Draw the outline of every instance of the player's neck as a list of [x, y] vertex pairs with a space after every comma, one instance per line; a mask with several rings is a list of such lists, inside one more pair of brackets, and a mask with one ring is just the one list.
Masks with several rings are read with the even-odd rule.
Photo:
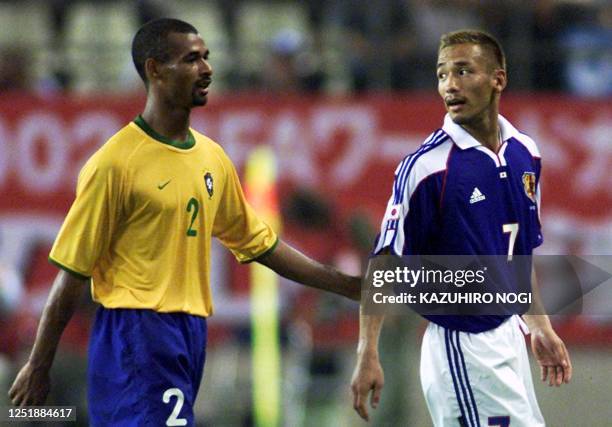
[[497, 112], [492, 113], [484, 117], [482, 120], [475, 123], [462, 125], [465, 130], [481, 144], [496, 153], [497, 153], [501, 145], [500, 131]]
[[185, 141], [188, 137], [189, 125], [190, 109], [178, 109], [174, 107], [166, 105], [160, 102], [156, 102], [148, 98], [142, 117], [149, 126], [155, 131], [161, 135], [175, 141]]

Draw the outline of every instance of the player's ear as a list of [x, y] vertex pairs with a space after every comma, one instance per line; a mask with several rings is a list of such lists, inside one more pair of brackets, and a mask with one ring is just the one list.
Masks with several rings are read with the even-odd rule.
[[496, 68], [493, 72], [493, 86], [495, 91], [499, 93], [501, 93], [505, 88], [507, 84], [507, 76], [506, 71], [502, 69]]
[[160, 78], [162, 73], [161, 68], [161, 63], [152, 58], [146, 58], [144, 66], [148, 81], [154, 81]]

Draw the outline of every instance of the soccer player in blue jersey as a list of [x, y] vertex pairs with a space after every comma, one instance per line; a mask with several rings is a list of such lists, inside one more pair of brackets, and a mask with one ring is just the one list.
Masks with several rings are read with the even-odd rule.
[[[374, 251], [374, 255], [531, 255], [534, 248], [542, 243], [539, 215], [540, 154], [533, 140], [519, 131], [499, 113], [499, 100], [507, 82], [505, 58], [500, 44], [487, 33], [467, 30], [441, 36], [437, 65], [438, 90], [447, 111], [442, 127], [433, 133], [417, 151], [404, 159], [396, 170], [394, 186]], [[531, 348], [541, 368], [541, 379], [557, 386], [570, 381], [573, 369], [566, 348], [539, 305], [524, 315], [444, 315], [424, 316], [430, 321], [422, 342], [420, 375], [422, 387], [434, 426], [543, 426], [544, 421], [535, 397], [523, 334], [531, 331]], [[370, 394], [371, 406], [375, 408], [379, 402], [384, 379], [377, 348], [384, 315], [365, 315], [362, 305], [357, 364], [352, 378], [353, 406], [362, 418], [368, 420], [367, 399]], [[532, 287], [537, 286], [532, 272]]]
[[92, 298], [100, 304], [92, 330], [88, 356], [88, 387], [89, 421], [92, 426], [130, 426], [195, 425], [193, 407], [202, 376], [206, 353], [207, 317], [214, 313], [209, 279], [211, 238], [216, 237], [241, 262], [259, 262], [287, 278], [310, 286], [359, 300], [360, 278], [346, 275], [310, 259], [282, 242], [268, 224], [260, 220], [246, 201], [234, 166], [221, 146], [188, 126], [191, 109], [206, 104], [213, 73], [209, 60], [209, 50], [195, 28], [188, 23], [172, 19], [161, 19], [144, 24], [133, 39], [132, 54], [136, 68], [145, 82], [147, 97], [144, 112], [107, 141], [87, 162], [79, 175], [76, 198], [55, 241], [49, 259], [61, 269], [53, 285], [39, 325], [34, 345], [28, 360], [17, 376], [8, 394], [15, 406], [44, 404], [50, 385], [49, 372], [61, 335], [85, 289], [91, 287]]

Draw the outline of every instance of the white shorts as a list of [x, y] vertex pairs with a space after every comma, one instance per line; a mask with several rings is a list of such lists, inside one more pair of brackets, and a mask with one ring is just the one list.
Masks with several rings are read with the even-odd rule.
[[421, 355], [420, 373], [422, 388], [434, 426], [473, 427], [497, 426], [504, 427], [536, 427], [545, 425], [542, 415], [537, 403], [533, 385], [523, 332], [528, 333], [527, 327], [519, 316], [513, 316], [493, 330], [480, 333], [471, 333], [452, 331], [430, 322], [423, 339]]

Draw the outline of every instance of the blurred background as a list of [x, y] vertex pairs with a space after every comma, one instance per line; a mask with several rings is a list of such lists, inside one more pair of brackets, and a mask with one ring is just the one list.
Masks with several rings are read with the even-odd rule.
[[[46, 262], [51, 245], [74, 196], [76, 177], [82, 164], [104, 141], [143, 110], [145, 92], [130, 60], [130, 40], [140, 24], [164, 15], [180, 18], [196, 25], [209, 47], [214, 74], [209, 105], [192, 114], [192, 126], [222, 144], [242, 174], [249, 153], [257, 146], [271, 147], [278, 161], [278, 197], [284, 238], [311, 256], [356, 274], [362, 270], [384, 211], [397, 163], [441, 123], [444, 111], [436, 93], [435, 62], [440, 34], [463, 28], [485, 29], [501, 40], [508, 58], [509, 86], [502, 99], [501, 113], [537, 141], [543, 156], [543, 220], [545, 240], [539, 254], [612, 255], [612, 2], [604, 0], [440, 0], [174, 1], [0, 0], [0, 406], [8, 405], [6, 391], [31, 348], [37, 323], [56, 270]], [[288, 426], [364, 426], [352, 409], [349, 386], [355, 360], [358, 326], [358, 305], [281, 281], [279, 288], [279, 323], [281, 424]], [[203, 384], [196, 407], [199, 426], [247, 426], [253, 424], [249, 269], [238, 265], [224, 248], [214, 246], [212, 273], [216, 313], [210, 320], [209, 348]], [[585, 297], [579, 314], [552, 317], [569, 348], [576, 368], [573, 383], [558, 390], [535, 385], [543, 412], [550, 426], [608, 426], [612, 415], [608, 397], [612, 394], [612, 292], [608, 283]], [[388, 381], [373, 426], [431, 426], [418, 381], [419, 347], [424, 324], [416, 315], [387, 319], [381, 342], [381, 357]], [[53, 371], [53, 389], [48, 404], [78, 406], [79, 425], [87, 425], [85, 372], [88, 333], [95, 305], [87, 298], [65, 332]]]

